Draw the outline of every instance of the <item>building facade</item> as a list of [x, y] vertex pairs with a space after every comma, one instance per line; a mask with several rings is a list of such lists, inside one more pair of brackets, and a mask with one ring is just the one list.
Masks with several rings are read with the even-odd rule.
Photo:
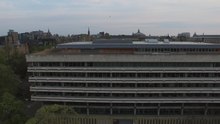
[[164, 116], [168, 115], [187, 116], [191, 115], [208, 116], [220, 115], [220, 45], [207, 43], [179, 42], [157, 41], [153, 40], [139, 41], [122, 41], [99, 41], [67, 43], [58, 45], [53, 49], [26, 56], [28, 67], [31, 97], [31, 101], [39, 101], [50, 104], [55, 103], [73, 106], [75, 110], [79, 113], [91, 115], [133, 115], [156, 116]]
[[197, 35], [195, 32], [193, 36], [191, 39], [192, 41], [199, 42], [214, 43], [220, 43], [220, 35], [208, 35], [202, 34], [204, 35]]

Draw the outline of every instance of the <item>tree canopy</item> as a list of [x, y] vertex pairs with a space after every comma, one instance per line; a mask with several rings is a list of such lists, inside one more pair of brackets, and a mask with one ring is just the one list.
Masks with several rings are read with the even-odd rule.
[[9, 66], [5, 65], [0, 63], [0, 94], [1, 96], [4, 92], [8, 92], [14, 94], [18, 93], [17, 92], [17, 89], [19, 84], [19, 80], [15, 74], [13, 72]]
[[[22, 62], [19, 60], [22, 58], [14, 53], [9, 56], [11, 57], [7, 56], [10, 54], [7, 54], [6, 50], [2, 49], [0, 49], [0, 123], [3, 124], [24, 124], [26, 118], [25, 117], [23, 113], [24, 107], [22, 106], [24, 106], [22, 101], [17, 99], [19, 92], [21, 92], [22, 91], [18, 91], [19, 87], [19, 86], [21, 83], [20, 74], [19, 76], [15, 74], [16, 70], [19, 70], [17, 71], [18, 75], [20, 73], [19, 68], [23, 68]], [[16, 66], [16, 68], [12, 67], [15, 66]]]
[[6, 92], [6, 93], [3, 94], [0, 99], [0, 122], [4, 124], [22, 124], [24, 123], [26, 119], [23, 113], [23, 108], [24, 106], [22, 101], [18, 100], [12, 95], [11, 94]]
[[44, 124], [48, 122], [48, 120], [53, 120], [53, 118], [62, 117], [59, 119], [62, 119], [66, 117], [67, 116], [76, 116], [77, 114], [74, 110], [74, 109], [68, 106], [58, 105], [54, 104], [56, 105], [47, 105], [43, 106], [39, 109], [38, 110], [35, 115], [35, 117], [30, 119], [25, 123], [28, 124], [36, 124], [41, 123], [39, 124]]

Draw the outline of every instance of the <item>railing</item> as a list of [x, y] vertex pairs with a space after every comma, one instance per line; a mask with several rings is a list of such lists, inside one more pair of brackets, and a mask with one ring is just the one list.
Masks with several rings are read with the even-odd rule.
[[220, 93], [220, 88], [174, 88], [176, 87], [172, 88], [88, 88], [84, 87], [80, 88], [68, 87], [46, 87], [40, 86], [42, 87], [30, 87], [30, 91], [35, 92], [70, 92], [87, 93]]
[[92, 68], [84, 67], [85, 68], [79, 67], [74, 67], [76, 68], [70, 67], [28, 67], [28, 72], [124, 72], [126, 71], [127, 73], [132, 72], [136, 73], [139, 72], [174, 72], [202, 72], [200, 71], [207, 72], [216, 72], [220, 71], [220, 68], [218, 67], [214, 68], [214, 67], [195, 67], [176, 67], [166, 68], [160, 67], [156, 68], [148, 67], [150, 68], [142, 67], [137, 67], [129, 68], [131, 67], [125, 68], [121, 67], [115, 68], [101, 68], [97, 67]]
[[34, 101], [46, 101], [61, 102], [59, 101], [66, 102], [87, 102], [104, 103], [220, 103], [220, 98], [208, 98], [210, 97], [204, 98], [169, 98], [108, 98], [102, 97], [104, 98], [96, 97], [97, 98], [85, 97], [82, 98], [78, 97], [60, 97], [42, 96], [31, 96], [31, 100]]
[[89, 82], [95, 82], [99, 83], [99, 81], [102, 82], [110, 82], [127, 83], [147, 83], [145, 82], [154, 83], [175, 83], [182, 82], [186, 83], [190, 81], [191, 84], [191, 82], [200, 83], [208, 83], [208, 81], [215, 82], [220, 81], [220, 78], [215, 78], [211, 77], [207, 78], [198, 77], [192, 78], [188, 77], [182, 78], [105, 78], [103, 77], [97, 78], [81, 77], [83, 78], [75, 77], [76, 78], [70, 77], [40, 77], [35, 76], [37, 77], [29, 77], [29, 82], [39, 82], [43, 81], [64, 82], [72, 82], [76, 81]]

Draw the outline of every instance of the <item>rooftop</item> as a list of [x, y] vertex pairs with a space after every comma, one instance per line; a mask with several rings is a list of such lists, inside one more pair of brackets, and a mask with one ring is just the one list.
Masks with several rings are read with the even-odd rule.
[[144, 41], [139, 41], [121, 40], [104, 40], [96, 41], [78, 42], [74, 42], [61, 44], [57, 45], [56, 49], [57, 48], [72, 48], [87, 49], [104, 48], [142, 48], [157, 47], [161, 48], [162, 47], [170, 48], [171, 47], [183, 48], [200, 47], [220, 47], [220, 45], [217, 44], [200, 42], [180, 41], [171, 42], [167, 40], [161, 41], [159, 41], [155, 39], [147, 39]]
[[220, 35], [194, 35], [193, 38], [220, 38]]
[[[220, 49], [220, 44], [210, 43], [197, 42], [193, 42], [185, 41], [186, 42], [179, 41], [171, 42], [167, 40], [161, 41], [159, 41], [155, 39], [147, 39], [143, 41], [118, 40], [108, 40], [88, 41], [84, 42], [84, 41], [79, 42], [75, 42], [59, 44], [55, 47], [57, 48], [49, 49], [36, 53], [33, 54], [36, 55], [64, 55], [81, 54], [85, 54], [83, 53], [90, 54], [97, 54], [101, 53], [106, 54], [104, 53], [118, 54], [122, 53], [123, 54], [131, 54], [136, 52], [134, 51], [140, 51], [144, 50], [148, 48], [153, 49], [166, 49], [168, 48], [169, 50], [174, 49], [186, 49], [193, 52], [193, 50], [205, 49], [205, 51], [210, 51], [211, 49], [214, 51]], [[169, 54], [166, 51], [165, 54]], [[200, 53], [203, 54], [205, 53]]]

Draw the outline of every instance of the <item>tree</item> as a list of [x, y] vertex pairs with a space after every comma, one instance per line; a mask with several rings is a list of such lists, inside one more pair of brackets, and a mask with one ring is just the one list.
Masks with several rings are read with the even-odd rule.
[[20, 68], [25, 68], [24, 59], [19, 55], [15, 52], [16, 53], [7, 54], [7, 51], [3, 49], [0, 49], [0, 124], [24, 124], [26, 120], [26, 116], [25, 118], [23, 111], [24, 111], [24, 106], [22, 101], [16, 99], [15, 96], [19, 97], [18, 92], [18, 87], [21, 83], [21, 82], [19, 78], [15, 73], [19, 74], [22, 72]]
[[47, 106], [42, 106], [36, 113], [34, 118], [29, 119], [26, 123], [27, 124], [43, 124], [48, 123], [49, 120], [53, 120], [54, 118], [61, 117], [61, 119], [67, 119], [65, 118], [68, 114], [69, 117], [71, 115], [76, 116], [77, 114], [74, 110], [74, 109], [68, 106], [58, 105], [45, 105]]
[[30, 53], [34, 53], [42, 51], [46, 49], [50, 49], [54, 47], [56, 45], [49, 45], [43, 46], [37, 45], [33, 45], [29, 47], [29, 51]]
[[10, 56], [10, 57], [8, 61], [8, 63], [14, 72], [15, 74], [19, 76], [19, 78], [24, 80], [26, 77], [27, 70], [27, 66], [25, 56], [24, 54], [21, 54], [17, 52], [16, 52], [14, 53]]
[[60, 114], [72, 114], [76, 115], [77, 113], [73, 110], [75, 109], [70, 108], [72, 107], [60, 105], [54, 104], [56, 105], [46, 105], [42, 107], [37, 111], [36, 116], [39, 116], [44, 115], [49, 113]]
[[[25, 76], [26, 76], [26, 64], [25, 59], [23, 54], [23, 57], [19, 54], [15, 52], [14, 54], [10, 55], [10, 57], [7, 57], [5, 49], [0, 49], [0, 97], [4, 92], [8, 92], [14, 95], [18, 93], [17, 91], [18, 87], [21, 82], [19, 78], [20, 77]], [[18, 78], [18, 76], [14, 73], [16, 73], [20, 76]]]
[[20, 82], [17, 76], [13, 73], [12, 69], [8, 66], [3, 64], [0, 64], [0, 97], [4, 92], [8, 92], [12, 94], [16, 94], [17, 92], [18, 86]]
[[27, 66], [26, 62], [25, 55], [18, 52], [16, 51], [18, 50], [14, 50], [14, 52], [10, 52], [10, 54], [5, 54], [7, 53], [7, 49], [6, 48], [4, 49], [0, 49], [0, 97], [4, 92], [8, 92], [13, 94], [20, 98], [24, 99], [24, 91], [27, 91], [23, 89], [27, 87], [24, 87], [28, 85], [24, 85], [26, 84], [21, 82], [27, 82]]
[[0, 49], [0, 64], [6, 64], [6, 52], [2, 49]]
[[28, 120], [25, 124], [37, 124], [38, 122], [39, 121], [35, 118], [32, 118]]
[[26, 119], [23, 113], [23, 108], [24, 106], [22, 101], [18, 100], [12, 95], [9, 93], [5, 93], [1, 96], [0, 103], [0, 121], [4, 124], [24, 124], [24, 123]]

